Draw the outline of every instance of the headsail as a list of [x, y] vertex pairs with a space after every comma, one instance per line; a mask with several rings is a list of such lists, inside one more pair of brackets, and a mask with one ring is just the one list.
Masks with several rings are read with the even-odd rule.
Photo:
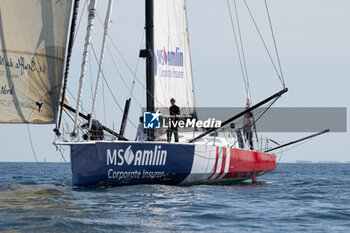
[[41, 124], [50, 123], [54, 123], [56, 119], [62, 80], [62, 75], [65, 57], [68, 31], [72, 7], [72, 0], [1, 0], [0, 11], [0, 123], [36, 123]]
[[166, 108], [170, 107], [170, 98], [176, 98], [176, 104], [180, 107], [181, 114], [189, 116], [195, 113], [192, 72], [189, 41], [185, 0], [154, 0], [154, 34], [155, 84], [155, 105], [157, 109]]

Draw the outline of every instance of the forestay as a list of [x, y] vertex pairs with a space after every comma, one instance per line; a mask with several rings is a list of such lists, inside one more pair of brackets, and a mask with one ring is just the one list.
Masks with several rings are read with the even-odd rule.
[[0, 11], [0, 122], [5, 123], [33, 123], [42, 124], [55, 122], [57, 114], [62, 79], [62, 75], [65, 58], [68, 31], [72, 6], [72, 0], [1, 0]]
[[176, 104], [181, 108], [181, 114], [189, 116], [194, 114], [194, 98], [190, 51], [185, 0], [154, 0], [154, 37], [155, 81], [155, 103], [156, 109], [162, 109], [170, 107], [170, 98], [176, 98]]

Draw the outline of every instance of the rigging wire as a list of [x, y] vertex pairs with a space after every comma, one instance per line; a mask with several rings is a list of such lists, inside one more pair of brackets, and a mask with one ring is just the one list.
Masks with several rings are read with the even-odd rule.
[[[77, 37], [79, 30], [83, 15], [84, 15], [84, 11], [81, 12], [83, 13], [81, 13], [77, 28], [77, 32], [74, 38], [74, 44]], [[86, 0], [82, 8], [83, 9], [86, 7], [84, 6], [88, 6], [87, 5], [88, 0]], [[89, 7], [86, 8], [87, 10], [88, 8]]]
[[146, 92], [153, 97], [156, 102], [162, 107], [166, 107], [153, 95], [148, 91], [146, 87], [137, 76], [135, 72], [132, 69], [125, 59], [122, 55], [120, 51], [117, 47], [112, 39], [108, 33], [108, 35], [110, 39], [110, 43], [111, 41], [112, 45], [117, 52], [118, 54], [122, 59], [122, 60], [125, 64], [129, 70], [133, 75], [134, 77], [139, 83]]
[[[110, 35], [108, 32], [107, 35], [109, 38], [112, 44], [112, 45], [117, 52], [119, 56], [120, 56], [122, 60], [134, 77], [133, 83], [134, 82], [136, 78], [137, 80], [146, 92], [147, 93], [153, 96], [154, 99], [160, 106], [165, 107], [162, 103], [149, 92], [145, 86], [140, 80], [137, 76], [136, 74], [137, 68], [134, 72], [128, 63], [122, 55], [120, 51], [117, 47]], [[120, 110], [123, 112], [123, 111], [120, 105], [117, 101], [112, 92], [107, 82], [106, 82], [107, 86], [110, 91]], [[103, 24], [102, 21], [97, 12], [96, 13], [99, 23]], [[126, 119], [137, 129], [138, 127], [128, 118]], [[138, 102], [136, 97], [130, 92], [137, 103], [142, 107], [142, 105]], [[106, 80], [102, 71], [103, 79], [106, 81]], [[107, 50], [109, 50], [108, 46], [107, 45]], [[95, 57], [96, 57], [95, 51], [94, 53]], [[126, 81], [123, 81], [125, 84], [127, 86], [125, 82]]]
[[[105, 80], [107, 88], [109, 89], [110, 93], [114, 100], [121, 112], [123, 112], [123, 110], [119, 103], [115, 97], [105, 77], [103, 70], [101, 72], [103, 79], [104, 80]], [[93, 44], [91, 44], [91, 46], [96, 62], [98, 63], [97, 55], [96, 55]], [[128, 121], [137, 129], [138, 128], [128, 117]]]
[[[107, 43], [107, 49], [112, 59], [112, 62], [114, 66], [118, 72], [121, 79], [126, 88], [129, 90], [130, 96], [134, 98], [134, 99], [141, 108], [142, 106], [137, 99], [133, 94], [134, 87], [135, 83], [135, 79], [138, 79], [144, 89], [146, 90], [146, 89], [139, 80], [136, 74], [136, 72], [137, 72], [140, 59], [138, 57], [135, 71], [132, 70], [130, 66], [122, 55], [121, 53], [115, 44], [108, 31], [107, 37], [108, 35], [110, 42], [111, 40], [112, 45], [122, 59], [125, 64], [134, 77], [132, 84], [132, 88], [130, 89], [126, 83], [121, 73], [116, 64], [117, 64]], [[96, 11], [96, 15], [101, 25], [103, 25], [103, 23], [98, 13]], [[143, 29], [143, 33], [140, 44], [140, 48], [141, 48], [143, 41], [145, 33]]]
[[[135, 80], [136, 79], [138, 81], [143, 89], [146, 90], [146, 93], [150, 94], [154, 99], [160, 106], [165, 107], [157, 98], [149, 92], [145, 86], [140, 80], [137, 76], [136, 71], [138, 70], [133, 71], [129, 64], [128, 63], [122, 55], [120, 51], [117, 47], [110, 35], [108, 32], [107, 35], [108, 36], [111, 43], [112, 43], [112, 47], [116, 50], [118, 54], [121, 58], [124, 63], [127, 67], [134, 77], [133, 83]], [[122, 111], [120, 112], [124, 112], [121, 107], [119, 103], [114, 96], [104, 76], [103, 70], [102, 72], [103, 78], [106, 82], [107, 86], [110, 91], [112, 96], [117, 104], [119, 109]], [[96, 12], [97, 17], [99, 22], [102, 24], [103, 24], [101, 18], [100, 18], [98, 13]], [[137, 129], [138, 127], [128, 118], [126, 119]], [[135, 100], [137, 102], [138, 102], [136, 97], [130, 92]], [[106, 45], [108, 51], [109, 49], [107, 44], [107, 46]], [[95, 57], [96, 57], [95, 51], [94, 53]], [[142, 107], [140, 103], [139, 105]]]
[[242, 55], [243, 64], [245, 73], [245, 77], [247, 85], [247, 96], [250, 100], [251, 101], [249, 81], [247, 68], [245, 55], [244, 50], [244, 48], [243, 43], [241, 30], [240, 25], [238, 14], [238, 8], [237, 10], [236, 0], [234, 0], [235, 13], [236, 17], [238, 33], [240, 42], [241, 49]]
[[[288, 148], [284, 150], [281, 148], [281, 152], [278, 153], [282, 153], [293, 149], [302, 145], [307, 142], [308, 142], [313, 138], [310, 138], [302, 142], [297, 143], [296, 145]], [[278, 154], [277, 152], [276, 154]]]
[[285, 88], [285, 84], [284, 77], [281, 64], [277, 47], [277, 45], [275, 37], [273, 28], [269, 11], [267, 3], [267, 0], [264, 0], [265, 4], [265, 6], [269, 22], [271, 32], [273, 40], [273, 42], [277, 59], [281, 76], [283, 88]]
[[[77, 102], [77, 100], [74, 96], [69, 89], [68, 87], [67, 90], [70, 95], [75, 102]], [[82, 112], [86, 112], [85, 113], [87, 112], [83, 107], [81, 104], [81, 108]]]
[[[227, 1], [227, 6], [229, 11], [230, 19], [234, 36], [237, 51], [239, 59], [240, 65], [241, 70], [245, 86], [247, 94], [247, 100], [251, 101], [249, 82], [247, 69], [243, 43], [239, 20], [238, 11], [236, 0], [234, 0], [234, 5], [238, 35], [237, 34], [234, 23], [230, 4], [228, 0]], [[267, 12], [270, 28], [272, 35], [275, 48], [276, 56], [278, 61], [280, 73], [278, 71], [270, 53], [260, 31], [258, 27], [251, 11], [246, 1], [244, 0], [245, 5], [260, 37], [267, 52], [277, 74], [282, 84], [283, 88], [285, 88], [285, 84], [282, 70], [279, 57], [275, 38], [272, 25], [271, 19], [266, 0], [265, 1], [265, 7]], [[277, 98], [262, 112], [256, 120], [253, 117], [254, 129], [256, 124], [256, 123], [267, 111], [277, 100]], [[256, 138], [257, 142], [258, 140], [257, 134]], [[238, 44], [238, 38], [240, 44]], [[255, 133], [257, 133], [255, 128]]]
[[241, 52], [239, 47], [237, 35], [234, 24], [231, 8], [229, 1], [230, 0], [227, 0], [227, 4], [229, 12], [230, 18], [231, 23], [234, 37], [235, 41], [235, 43], [238, 55], [240, 64], [240, 68], [241, 70], [244, 83], [247, 94], [248, 92], [248, 87], [246, 79], [244, 70], [243, 63], [241, 56]]
[[[133, 91], [135, 86], [135, 78], [136, 80], [135, 76], [132, 83], [131, 93], [130, 91], [130, 97], [129, 97], [130, 99], [133, 95]], [[142, 30], [143, 32], [141, 39], [140, 46], [140, 50], [142, 47], [145, 35], [145, 30]], [[140, 58], [138, 58], [137, 61], [135, 69], [135, 74], [137, 73], [139, 64]]]
[[[133, 89], [130, 89], [125, 80], [123, 77], [123, 76], [120, 71], [114, 58], [113, 57], [108, 45], [107, 46], [107, 50], [109, 53], [112, 60], [113, 65], [117, 71], [119, 75], [120, 78], [125, 86], [128, 90], [130, 94], [130, 96], [132, 96], [136, 102], [141, 108], [142, 106], [136, 98], [137, 97], [134, 97], [132, 93], [133, 91]], [[133, 85], [135, 82], [136, 81], [133, 81]], [[134, 84], [132, 87], [133, 88]]]
[[[64, 111], [66, 114], [70, 119], [70, 120], [74, 121], [73, 116], [74, 114], [70, 112], [69, 112], [64, 109]], [[79, 124], [82, 124], [83, 122], [84, 121], [80, 120], [80, 118], [78, 118]], [[78, 129], [81, 133], [82, 132], [84, 131], [79, 127], [77, 127], [77, 131]], [[67, 141], [63, 138], [62, 136], [63, 140], [63, 141]], [[66, 120], [65, 120], [66, 122], [68, 121]]]
[[281, 96], [278, 97], [271, 102], [269, 106], [264, 109], [262, 109], [262, 112], [254, 122], [255, 123], [269, 110], [272, 106], [280, 97]]
[[[107, 87], [109, 90], [111, 94], [119, 109], [123, 112], [123, 111], [119, 103], [113, 94], [113, 93], [104, 75], [103, 71], [102, 70], [102, 74], [104, 82], [106, 82]], [[137, 78], [136, 73], [139, 61], [137, 64], [136, 68], [135, 73], [133, 71], [134, 78], [133, 83], [135, 83], [135, 78]], [[92, 49], [96, 60], [98, 64], [98, 62], [97, 58], [96, 53], [92, 44], [91, 45]], [[123, 60], [130, 70], [132, 70], [131, 69], [128, 64], [125, 60], [121, 55], [120, 53], [119, 53]], [[96, 13], [97, 17], [100, 23], [103, 25], [103, 24], [99, 16], [96, 11]], [[129, 122], [137, 129], [136, 125], [128, 119]], [[124, 83], [129, 90], [131, 94], [133, 93], [131, 92], [124, 80], [125, 79], [122, 79]], [[134, 98], [139, 105], [141, 106], [135, 97]], [[92, 70], [91, 67], [91, 63], [89, 63], [90, 65], [90, 70]], [[111, 38], [108, 32], [108, 37]], [[105, 106], [104, 108], [104, 113], [105, 111]], [[114, 57], [112, 56], [111, 56], [112, 58]], [[121, 78], [123, 77], [121, 76], [120, 76]], [[118, 71], [120, 74], [119, 70]], [[105, 115], [106, 117], [106, 112]], [[90, 73], [91, 75], [91, 72]], [[133, 91], [133, 88], [132, 89]]]
[[260, 31], [258, 26], [252, 13], [248, 4], [246, 0], [243, 0], [247, 9], [248, 12], [258, 33], [261, 40], [265, 49], [272, 64], [275, 70], [278, 77], [282, 84], [283, 86], [283, 82], [281, 76], [281, 75], [278, 70], [273, 59], [271, 54], [263, 37], [261, 31]]

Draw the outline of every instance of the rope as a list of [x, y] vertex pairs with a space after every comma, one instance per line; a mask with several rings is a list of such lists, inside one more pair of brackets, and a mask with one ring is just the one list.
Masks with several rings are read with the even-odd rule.
[[280, 154], [281, 153], [279, 157], [279, 159], [276, 166], [277, 168], [279, 165], [283, 154], [282, 153], [282, 148], [281, 150]]
[[31, 148], [33, 154], [37, 164], [40, 170], [43, 171], [43, 170], [37, 158], [33, 143], [32, 138], [30, 131], [30, 128], [28, 123], [27, 125], [27, 129], [30, 142]]
[[[58, 146], [56, 146], [56, 150], [58, 150], [59, 151], [61, 155], [61, 159], [63, 159], [64, 163], [68, 165], [68, 163], [65, 158], [62, 151], [61, 150]], [[72, 172], [72, 171], [69, 166], [67, 168], [71, 175], [73, 175]]]

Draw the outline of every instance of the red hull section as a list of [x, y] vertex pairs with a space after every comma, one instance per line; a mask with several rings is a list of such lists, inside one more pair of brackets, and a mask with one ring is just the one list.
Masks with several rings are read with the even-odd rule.
[[[240, 178], [258, 176], [263, 174], [276, 168], [276, 156], [271, 154], [247, 150], [231, 148], [222, 148], [222, 154], [220, 159], [219, 147], [217, 147], [215, 164], [213, 172], [207, 179], [216, 179], [220, 178], [224, 179], [235, 178]], [[225, 173], [226, 163], [229, 162], [228, 168]], [[230, 156], [229, 160], [225, 157]], [[229, 149], [229, 154], [227, 153]]]

